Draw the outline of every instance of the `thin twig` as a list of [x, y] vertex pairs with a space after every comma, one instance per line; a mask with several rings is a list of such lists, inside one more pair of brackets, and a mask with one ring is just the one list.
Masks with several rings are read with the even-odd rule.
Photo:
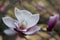
[[25, 37], [24, 38], [27, 40], [30, 40]]
[[57, 40], [59, 40], [54, 36], [56, 35], [52, 32], [48, 32], [48, 34], [55, 38]]
[[55, 37], [55, 33], [46, 31], [46, 30], [41, 29], [40, 31], [46, 32], [50, 35], [52, 36], [50, 37], [54, 37], [56, 40], [59, 40]]

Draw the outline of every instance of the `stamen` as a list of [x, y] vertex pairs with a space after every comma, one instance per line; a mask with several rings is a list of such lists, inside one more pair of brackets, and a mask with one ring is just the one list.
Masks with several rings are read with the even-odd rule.
[[20, 26], [21, 31], [22, 30], [26, 29], [25, 28], [23, 24]]
[[24, 24], [23, 25], [24, 19], [21, 23], [20, 25], [19, 23], [19, 27], [22, 31], [23, 30], [26, 28]]

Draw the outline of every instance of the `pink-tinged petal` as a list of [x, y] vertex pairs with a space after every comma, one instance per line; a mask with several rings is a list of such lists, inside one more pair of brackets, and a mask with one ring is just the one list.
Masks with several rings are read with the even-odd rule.
[[22, 37], [23, 37], [27, 34], [25, 34], [21, 31], [20, 31], [16, 28], [13, 29]]
[[14, 23], [17, 22], [18, 22], [18, 21], [8, 16], [4, 17], [2, 19], [5, 24], [10, 28], [16, 28]]
[[48, 31], [52, 31], [52, 30], [55, 26], [57, 22], [59, 15], [55, 14], [55, 15], [50, 17], [47, 29]]
[[41, 29], [39, 26], [35, 26], [30, 28], [25, 32], [24, 33], [28, 35], [29, 35], [33, 34], [37, 32]]
[[7, 35], [15, 35], [17, 32], [13, 30], [9, 29], [6, 29], [5, 31], [4, 29], [4, 33]]

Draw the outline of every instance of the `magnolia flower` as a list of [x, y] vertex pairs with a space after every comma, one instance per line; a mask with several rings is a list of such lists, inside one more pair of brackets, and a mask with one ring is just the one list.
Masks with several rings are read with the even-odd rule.
[[59, 16], [59, 14], [55, 14], [55, 15], [50, 17], [48, 25], [47, 30], [50, 31], [58, 24], [60, 23]]
[[14, 19], [8, 16], [2, 18], [3, 22], [10, 28], [5, 30], [4, 29], [4, 33], [8, 35], [12, 35], [18, 33], [22, 35], [26, 34], [27, 35], [33, 34], [40, 30], [40, 27], [36, 25], [39, 20], [39, 14], [33, 14], [30, 12], [26, 10], [20, 10], [17, 8], [15, 8], [14, 13], [15, 11], [15, 15], [17, 19], [17, 20]]

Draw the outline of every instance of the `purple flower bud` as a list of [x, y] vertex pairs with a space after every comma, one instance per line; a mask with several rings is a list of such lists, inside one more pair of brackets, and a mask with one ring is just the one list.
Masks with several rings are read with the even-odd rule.
[[57, 23], [59, 16], [60, 15], [56, 14], [55, 15], [50, 17], [47, 29], [48, 31], [52, 31], [52, 30], [55, 26]]

